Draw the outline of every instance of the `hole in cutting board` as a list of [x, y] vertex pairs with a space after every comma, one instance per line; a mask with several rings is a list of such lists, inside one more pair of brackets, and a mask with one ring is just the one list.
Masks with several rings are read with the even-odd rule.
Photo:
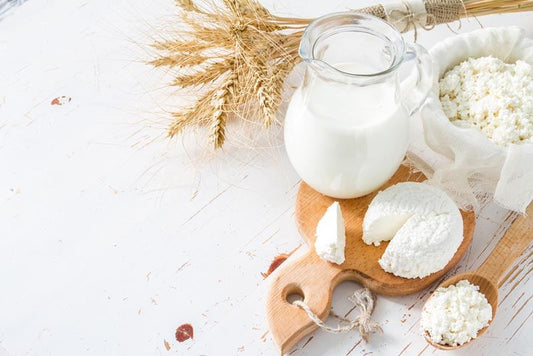
[[290, 304], [292, 304], [296, 301], [298, 300], [303, 301], [305, 298], [304, 294], [302, 290], [297, 283], [291, 283], [285, 287], [284, 290], [283, 295], [285, 296], [285, 300]]
[[286, 299], [289, 304], [293, 304], [294, 302], [299, 300], [302, 301], [304, 300], [304, 295], [298, 292], [293, 292], [289, 294], [288, 294], [286, 298]]
[[291, 304], [298, 300], [304, 300], [304, 293], [301, 288], [298, 285], [292, 284], [288, 286], [287, 287], [285, 294], [285, 299], [287, 303]]

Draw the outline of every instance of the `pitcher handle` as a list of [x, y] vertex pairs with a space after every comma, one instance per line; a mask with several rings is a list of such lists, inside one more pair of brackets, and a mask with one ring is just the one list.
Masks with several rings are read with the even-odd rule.
[[416, 82], [412, 84], [412, 76], [410, 76], [403, 81], [401, 85], [402, 101], [410, 116], [418, 111], [425, 101], [433, 84], [433, 65], [431, 57], [425, 48], [417, 44], [413, 44], [411, 45], [407, 45], [406, 58], [408, 61], [412, 60], [416, 60]]

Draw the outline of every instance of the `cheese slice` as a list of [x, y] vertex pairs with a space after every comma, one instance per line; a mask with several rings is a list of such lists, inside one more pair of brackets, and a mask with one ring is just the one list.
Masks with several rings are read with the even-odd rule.
[[318, 256], [325, 260], [338, 264], [342, 264], [345, 259], [345, 247], [346, 239], [344, 222], [341, 211], [340, 206], [338, 202], [334, 202], [327, 210], [319, 222], [316, 229], [316, 234], [315, 249]]
[[405, 278], [422, 278], [443, 268], [452, 258], [463, 240], [463, 223], [461, 214], [452, 199], [439, 189], [424, 183], [407, 182], [397, 184], [379, 193], [370, 204], [363, 221], [363, 239], [365, 243], [378, 245], [383, 241], [392, 240], [387, 247], [379, 262], [380, 266], [386, 271]]

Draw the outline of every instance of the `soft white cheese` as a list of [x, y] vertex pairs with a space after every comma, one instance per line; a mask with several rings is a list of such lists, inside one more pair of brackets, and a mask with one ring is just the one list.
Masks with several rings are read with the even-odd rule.
[[378, 193], [369, 206], [365, 215], [363, 222], [363, 239], [365, 243], [379, 245], [381, 241], [389, 241], [394, 235], [405, 223], [412, 215], [426, 215], [435, 212], [448, 214], [459, 211], [452, 199], [442, 190], [428, 184], [412, 182], [404, 182], [392, 186], [385, 190]]
[[460, 214], [437, 214], [433, 212], [426, 215], [413, 215], [395, 234], [379, 261], [380, 266], [386, 271], [405, 278], [422, 278], [445, 267], [454, 255], [462, 240], [462, 219]]
[[519, 60], [509, 65], [498, 58], [490, 57], [470, 58], [456, 66], [446, 73], [439, 83], [440, 91], [440, 99], [444, 111], [448, 118], [457, 126], [477, 128], [496, 144], [502, 146], [513, 144], [533, 143], [533, 66], [524, 61]]
[[471, 284], [466, 280], [462, 280], [455, 285], [450, 286], [446, 288], [438, 288], [428, 300], [422, 312], [421, 319], [421, 328], [423, 332], [427, 332], [431, 340], [439, 344], [455, 346], [464, 344], [477, 336], [478, 331], [487, 325], [492, 318], [492, 308], [483, 294], [479, 292], [479, 287]]
[[365, 243], [379, 245], [381, 241], [392, 240], [387, 247], [379, 262], [380, 266], [386, 271], [405, 278], [422, 278], [445, 267], [454, 255], [463, 240], [463, 226], [462, 217], [455, 203], [441, 190], [428, 184], [409, 182], [396, 184], [377, 194], [369, 206], [363, 221], [363, 239]]
[[345, 259], [345, 245], [346, 239], [344, 222], [341, 211], [340, 206], [338, 202], [334, 202], [326, 211], [324, 215], [318, 223], [316, 230], [316, 234], [315, 249], [318, 256], [325, 260], [338, 264], [342, 264]]

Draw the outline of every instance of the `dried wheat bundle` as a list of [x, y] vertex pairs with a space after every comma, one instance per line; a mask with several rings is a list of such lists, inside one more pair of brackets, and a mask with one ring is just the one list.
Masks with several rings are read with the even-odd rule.
[[[165, 66], [178, 70], [172, 85], [179, 87], [198, 90], [198, 98], [194, 104], [173, 114], [173, 121], [168, 130], [168, 136], [173, 137], [189, 126], [208, 127], [210, 145], [215, 149], [222, 147], [226, 138], [226, 122], [233, 117], [249, 120], [256, 117], [266, 128], [277, 122], [276, 113], [280, 104], [283, 84], [288, 74], [299, 61], [298, 48], [304, 29], [313, 19], [279, 17], [271, 13], [256, 0], [223, 0], [218, 3], [207, 0], [176, 0], [179, 16], [184, 26], [174, 38], [157, 41], [154, 45], [160, 55], [150, 63], [157, 67]], [[451, 22], [467, 16], [480, 16], [490, 14], [533, 10], [533, 0], [506, 1], [470, 0], [422, 0], [427, 13], [421, 18], [408, 8], [400, 11], [394, 16], [381, 4], [358, 10], [391, 21], [402, 21], [401, 32], [419, 28], [430, 29], [437, 24]]]

